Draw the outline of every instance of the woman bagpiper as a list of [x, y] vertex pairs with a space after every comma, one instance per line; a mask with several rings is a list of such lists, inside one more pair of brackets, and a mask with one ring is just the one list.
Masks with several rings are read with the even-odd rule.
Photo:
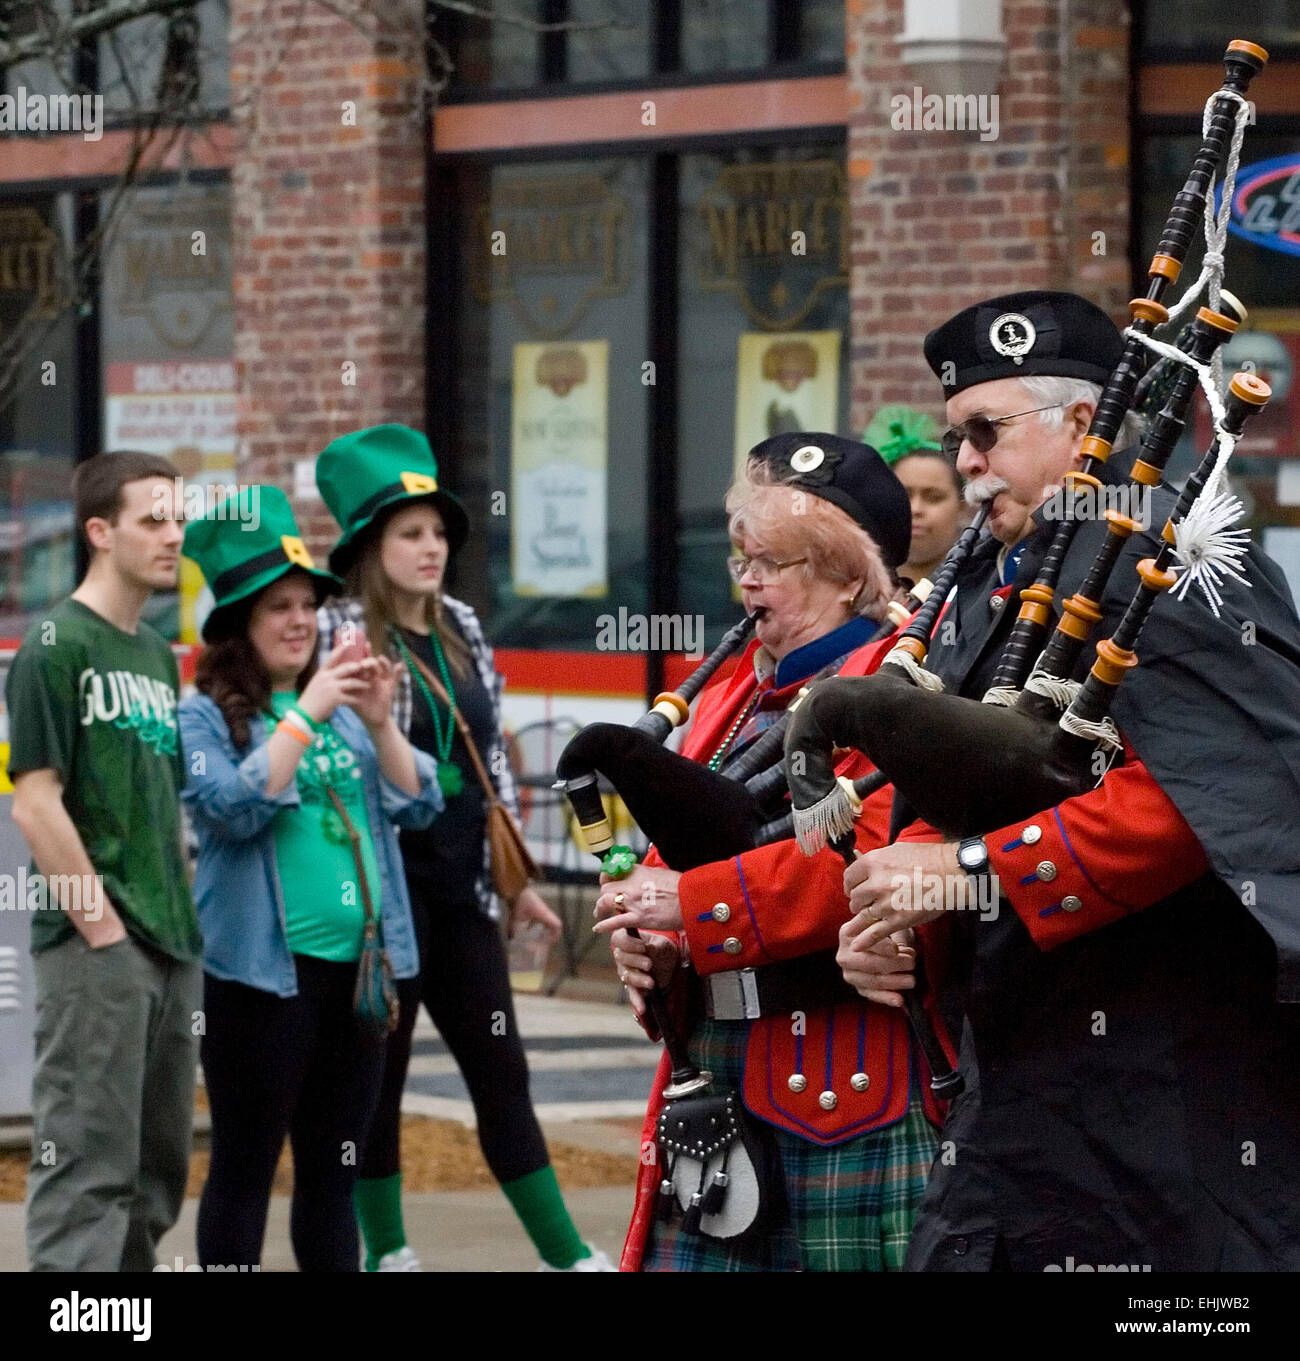
[[[317, 487], [344, 532], [330, 555], [330, 567], [347, 581], [348, 597], [321, 610], [322, 645], [364, 637], [370, 648], [399, 665], [393, 713], [416, 747], [436, 758], [447, 810], [428, 831], [402, 833], [401, 845], [419, 945], [421, 975], [399, 986], [400, 1022], [390, 1041], [380, 1102], [355, 1194], [370, 1270], [420, 1270], [419, 1260], [406, 1242], [401, 1210], [400, 1101], [409, 1063], [412, 1034], [421, 1000], [455, 1058], [471, 1094], [483, 1155], [541, 1256], [544, 1270], [613, 1271], [607, 1257], [581, 1240], [564, 1205], [530, 1099], [525, 1052], [517, 1029], [487, 859], [486, 798], [463, 734], [463, 722], [500, 799], [513, 808], [516, 793], [506, 757], [500, 714], [501, 679], [473, 609], [442, 592], [449, 559], [468, 538], [469, 520], [459, 500], [439, 488], [437, 462], [424, 435], [392, 423], [355, 432], [333, 442], [317, 460]], [[508, 908], [511, 934], [532, 921], [557, 935], [561, 924], [534, 889], [526, 888]]]
[[[833, 850], [806, 859], [791, 839], [677, 873], [652, 856], [622, 881], [603, 880], [595, 911], [638, 1012], [653, 981], [669, 988], [695, 1065], [712, 1073], [714, 1091], [741, 1097], [767, 1164], [768, 1211], [743, 1237], [715, 1238], [689, 1224], [673, 1201], [671, 1155], [643, 1159], [622, 1270], [869, 1271], [900, 1270], [936, 1146], [939, 1111], [928, 1093], [923, 1059], [899, 1010], [860, 997], [838, 977], [834, 959], [839, 929], [850, 913], [842, 886], [843, 862]], [[727, 499], [734, 556], [729, 562], [747, 613], [761, 612], [755, 635], [733, 674], [704, 688], [681, 753], [724, 773], [782, 713], [809, 678], [828, 666], [843, 674], [868, 674], [878, 665], [893, 640], [872, 638], [895, 592], [890, 572], [907, 557], [910, 518], [907, 494], [874, 449], [831, 434], [780, 435], [757, 445]], [[855, 829], [859, 850], [888, 841], [890, 789], [865, 801]], [[654, 1082], [642, 1145], [651, 1150], [671, 1064], [664, 1058]], [[837, 768], [851, 779], [870, 772], [864, 758], [854, 756]]]
[[178, 708], [189, 780], [183, 793], [199, 842], [195, 895], [204, 941], [204, 1028], [201, 1056], [212, 1119], [211, 1162], [198, 1213], [198, 1252], [203, 1266], [247, 1267], [259, 1264], [272, 1178], [287, 1133], [294, 1153], [291, 1243], [303, 1271], [357, 1271], [359, 1247], [351, 1201], [357, 1166], [380, 1089], [388, 1023], [375, 948], [365, 949], [370, 921], [398, 979], [417, 973], [417, 953], [394, 824], [412, 829], [426, 826], [443, 805], [434, 762], [400, 734], [390, 712], [396, 676], [391, 662], [336, 651], [318, 666], [316, 607], [340, 583], [313, 565], [280, 489], [256, 487], [257, 524], [215, 510], [186, 531], [184, 551], [201, 569], [216, 601], [204, 624], [196, 694]]

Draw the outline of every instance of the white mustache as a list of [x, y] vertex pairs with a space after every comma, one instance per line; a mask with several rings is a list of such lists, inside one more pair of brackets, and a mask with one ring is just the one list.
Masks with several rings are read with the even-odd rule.
[[992, 500], [999, 493], [1009, 490], [1009, 485], [1005, 479], [990, 474], [967, 482], [963, 494], [966, 504], [972, 507], [977, 507]]

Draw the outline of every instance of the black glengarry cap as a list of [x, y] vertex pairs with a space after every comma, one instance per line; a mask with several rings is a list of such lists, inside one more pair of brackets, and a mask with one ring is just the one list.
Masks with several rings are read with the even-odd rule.
[[1124, 347], [1120, 331], [1100, 308], [1079, 295], [1061, 291], [1031, 290], [992, 298], [962, 310], [927, 335], [923, 344], [926, 360], [943, 385], [945, 400], [976, 384], [1002, 379], [1036, 376], [1058, 376], [1081, 379], [1104, 385], [1118, 363]]
[[907, 560], [911, 534], [910, 498], [897, 477], [874, 448], [852, 439], [820, 431], [781, 434], [763, 441], [750, 450], [749, 458], [767, 463], [778, 481], [800, 487], [838, 507], [873, 538], [887, 565], [894, 569]]

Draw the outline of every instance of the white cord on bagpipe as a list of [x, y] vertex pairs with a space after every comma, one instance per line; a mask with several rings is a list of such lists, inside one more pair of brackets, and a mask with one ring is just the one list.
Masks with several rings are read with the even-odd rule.
[[[1214, 178], [1212, 174], [1206, 193], [1204, 212], [1205, 249], [1200, 276], [1169, 311], [1168, 324], [1172, 325], [1192, 306], [1207, 285], [1210, 308], [1218, 312], [1224, 267], [1224, 253], [1243, 141], [1251, 113], [1250, 103], [1237, 92], [1222, 90], [1208, 98], [1203, 113], [1203, 137], [1207, 137], [1217, 99], [1228, 99], [1236, 102], [1235, 122], [1224, 173], [1222, 201], [1216, 215], [1214, 203]], [[1222, 359], [1217, 353], [1212, 361], [1216, 386], [1222, 390]]]
[[1240, 570], [1249, 542], [1249, 531], [1233, 528], [1245, 510], [1240, 500], [1224, 487], [1227, 464], [1235, 448], [1236, 436], [1225, 429], [1226, 411], [1213, 365], [1197, 362], [1175, 346], [1146, 336], [1129, 326], [1124, 335], [1135, 337], [1160, 357], [1193, 368], [1211, 409], [1218, 449], [1215, 465], [1204, 487], [1183, 519], [1173, 526], [1176, 562], [1174, 569], [1184, 574], [1172, 591], [1179, 600], [1184, 599], [1193, 582], [1199, 587], [1215, 616], [1219, 617], [1223, 598], [1219, 588], [1229, 576], [1248, 587], [1250, 583]]
[[920, 688], [932, 692], [941, 692], [944, 688], [942, 680], [935, 674], [927, 670], [906, 650], [896, 647], [884, 659], [885, 663], [899, 667], [905, 671], [911, 681]]
[[1122, 749], [1123, 743], [1114, 721], [1108, 716], [1094, 722], [1084, 719], [1067, 708], [1059, 720], [1060, 727], [1066, 731], [1085, 739], [1097, 746], [1116, 752]]
[[1067, 711], [1082, 688], [1081, 683], [1073, 680], [1064, 680], [1041, 671], [1034, 670], [1026, 681], [1025, 690], [1049, 699], [1059, 711]]

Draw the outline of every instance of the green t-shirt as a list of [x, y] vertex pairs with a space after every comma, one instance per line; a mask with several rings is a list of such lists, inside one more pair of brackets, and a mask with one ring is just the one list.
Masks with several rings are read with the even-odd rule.
[[[11, 740], [10, 775], [43, 768], [55, 769], [63, 785], [63, 801], [106, 892], [132, 934], [180, 960], [193, 961], [201, 957], [201, 938], [181, 846], [179, 794], [185, 779], [176, 714], [178, 671], [167, 642], [143, 621], [134, 635], [124, 632], [79, 601], [68, 598], [29, 629], [9, 672], [6, 688]], [[75, 930], [67, 914], [53, 902], [32, 914], [32, 949], [39, 951], [64, 942]]]
[[[314, 745], [303, 753], [295, 775], [301, 805], [279, 809], [272, 823], [278, 871], [285, 905], [287, 941], [293, 953], [336, 962], [355, 962], [360, 956], [364, 923], [364, 908], [355, 860], [345, 830], [322, 784], [327, 773], [360, 836], [362, 858], [376, 916], [381, 912], [380, 882], [359, 764], [351, 750], [327, 723], [321, 725]], [[295, 692], [273, 694], [271, 707], [278, 719], [298, 700]], [[273, 731], [275, 719], [266, 717], [268, 732]]]

